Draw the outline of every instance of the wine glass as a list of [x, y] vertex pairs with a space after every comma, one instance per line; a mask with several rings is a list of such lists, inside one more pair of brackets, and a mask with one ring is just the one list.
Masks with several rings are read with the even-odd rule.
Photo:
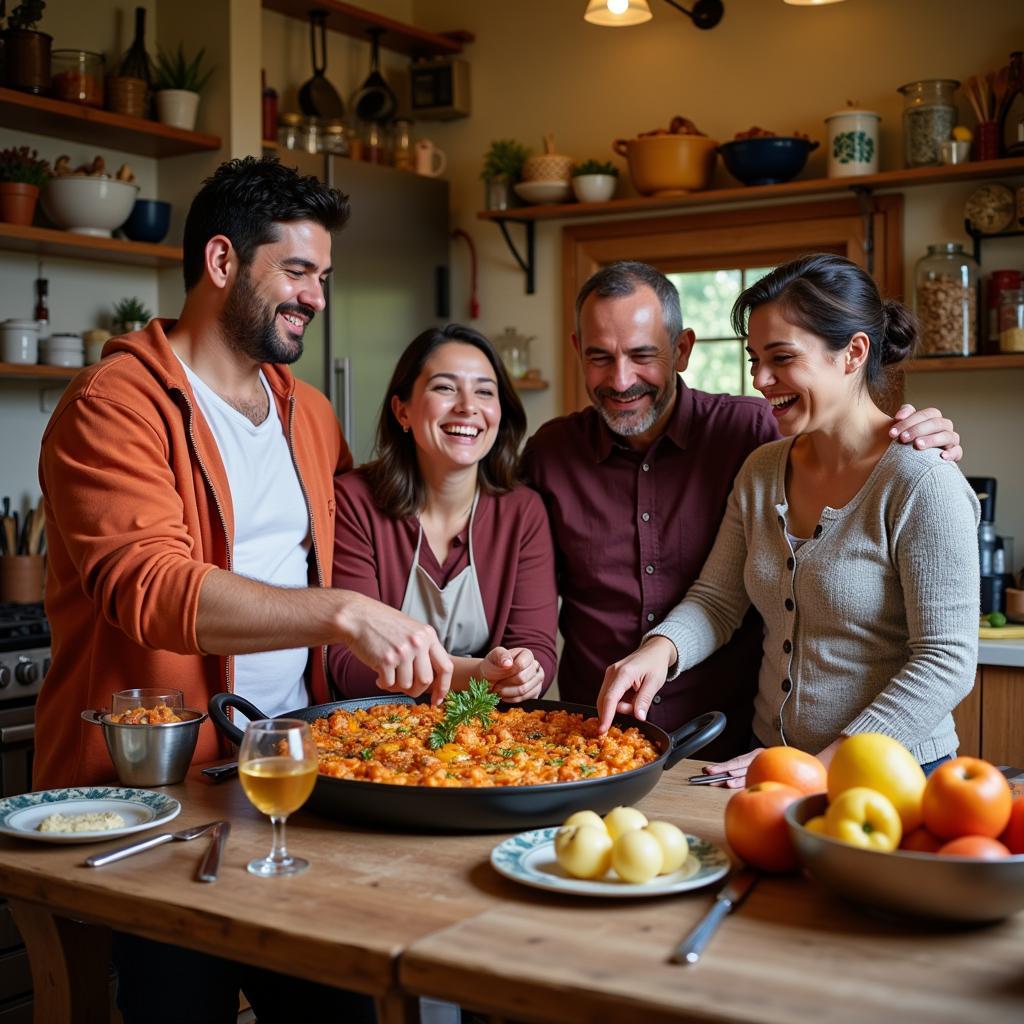
[[273, 847], [268, 857], [255, 859], [248, 864], [248, 871], [261, 877], [275, 877], [297, 874], [309, 868], [309, 861], [290, 856], [285, 845], [285, 819], [307, 800], [315, 784], [318, 768], [317, 752], [308, 723], [295, 719], [252, 720], [247, 726], [239, 751], [238, 761], [241, 784], [248, 799], [258, 810], [269, 816], [273, 825]]

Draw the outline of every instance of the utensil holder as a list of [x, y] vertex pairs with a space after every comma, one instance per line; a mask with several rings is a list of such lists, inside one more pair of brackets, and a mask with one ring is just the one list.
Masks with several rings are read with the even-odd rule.
[[45, 564], [43, 555], [7, 555], [0, 558], [0, 601], [21, 604], [36, 603], [43, 600], [45, 576]]
[[111, 76], [107, 83], [107, 103], [110, 110], [117, 113], [140, 118], [145, 118], [147, 114], [148, 100], [148, 85], [145, 80], [124, 76]]
[[999, 124], [994, 121], [979, 122], [975, 127], [974, 146], [974, 158], [979, 161], [992, 160], [997, 159], [1000, 155]]

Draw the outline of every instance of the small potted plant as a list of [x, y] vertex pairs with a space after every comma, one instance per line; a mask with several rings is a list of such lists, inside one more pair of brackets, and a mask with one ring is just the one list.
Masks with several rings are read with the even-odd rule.
[[616, 188], [618, 176], [618, 169], [613, 163], [589, 159], [572, 168], [572, 187], [578, 201], [592, 203], [606, 202], [612, 198]]
[[140, 299], [136, 297], [122, 299], [116, 303], [113, 310], [113, 325], [115, 333], [129, 333], [144, 329], [153, 316]]
[[195, 124], [200, 94], [215, 69], [200, 70], [206, 48], [201, 48], [191, 62], [186, 58], [183, 45], [179, 44], [176, 54], [169, 54], [160, 48], [156, 62], [154, 84], [157, 114], [159, 121], [170, 126], [192, 130]]
[[[50, 85], [50, 56], [52, 36], [34, 29], [42, 17], [46, 0], [23, 0], [10, 12], [2, 34], [4, 46], [4, 84], [12, 88], [36, 94], [48, 93]], [[0, 2], [0, 16], [5, 5]]]
[[40, 159], [36, 150], [24, 146], [0, 150], [0, 221], [11, 224], [28, 225], [32, 223], [40, 189], [51, 177], [52, 171], [47, 161]]
[[486, 186], [486, 208], [492, 210], [508, 209], [511, 204], [511, 186], [521, 177], [523, 166], [529, 154], [529, 150], [522, 144], [512, 139], [500, 139], [492, 142], [485, 155], [481, 176]]

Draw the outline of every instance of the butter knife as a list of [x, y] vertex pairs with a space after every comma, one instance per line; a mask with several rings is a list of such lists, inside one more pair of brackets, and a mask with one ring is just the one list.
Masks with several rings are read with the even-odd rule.
[[745, 869], [734, 874], [717, 894], [714, 903], [694, 929], [688, 934], [678, 946], [671, 959], [672, 963], [691, 964], [697, 963], [703, 951], [722, 920], [731, 912], [739, 907], [749, 894], [758, 880], [758, 875]]
[[197, 871], [197, 881], [212, 882], [216, 881], [223, 850], [230, 832], [230, 824], [226, 821], [220, 821], [213, 827], [211, 840]]
[[98, 854], [92, 855], [84, 861], [85, 865], [91, 867], [100, 867], [120, 860], [146, 850], [151, 849], [173, 840], [191, 840], [197, 838], [222, 822], [215, 821], [172, 833], [168, 832], [159, 834]]

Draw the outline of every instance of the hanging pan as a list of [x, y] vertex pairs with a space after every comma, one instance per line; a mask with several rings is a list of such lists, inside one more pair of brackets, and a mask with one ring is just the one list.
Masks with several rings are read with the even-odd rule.
[[379, 45], [382, 29], [376, 28], [368, 30], [371, 41], [372, 53], [370, 74], [352, 99], [351, 104], [358, 119], [365, 122], [384, 122], [392, 119], [397, 107], [397, 98], [379, 70]]
[[[340, 96], [325, 76], [327, 57], [326, 34], [326, 12], [321, 10], [313, 10], [309, 12], [310, 22], [310, 36], [313, 76], [301, 86], [298, 96], [300, 109], [307, 116], [329, 119], [341, 119], [344, 115], [344, 105]], [[320, 60], [318, 62], [318, 36]]]

